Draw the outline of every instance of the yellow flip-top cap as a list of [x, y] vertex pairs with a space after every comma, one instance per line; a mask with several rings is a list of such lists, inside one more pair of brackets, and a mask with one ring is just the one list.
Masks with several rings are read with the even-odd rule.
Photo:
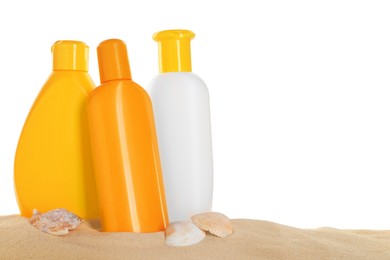
[[127, 79], [131, 79], [131, 74], [126, 45], [122, 40], [116, 39], [109, 39], [100, 43], [97, 49], [100, 77], [101, 84], [102, 83], [112, 80]]
[[191, 55], [190, 42], [195, 36], [194, 32], [187, 30], [166, 30], [158, 32], [153, 35], [153, 39], [158, 42], [159, 54], [159, 63], [160, 73], [169, 72], [192, 72], [191, 59]]
[[87, 72], [88, 70], [89, 47], [85, 43], [78, 41], [61, 40], [63, 41], [58, 41], [54, 43], [52, 47], [53, 61], [53, 70], [57, 71], [60, 70], [68, 70], [83, 71]]

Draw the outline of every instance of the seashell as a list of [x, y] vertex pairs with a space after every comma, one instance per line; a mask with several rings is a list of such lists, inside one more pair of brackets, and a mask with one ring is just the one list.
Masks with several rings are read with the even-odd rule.
[[214, 212], [207, 212], [205, 213], [199, 214], [192, 216], [192, 220], [195, 225], [201, 229], [210, 232], [210, 233], [219, 237], [225, 237], [232, 234], [233, 232], [233, 226], [231, 222], [228, 217], [220, 213]]
[[166, 243], [170, 246], [187, 246], [196, 244], [203, 240], [206, 236], [205, 232], [201, 230], [195, 225], [191, 222], [187, 221], [180, 221], [172, 223], [166, 228], [165, 233], [165, 237]]
[[70, 212], [65, 209], [57, 209], [49, 211], [43, 214], [41, 214], [38, 210], [34, 209], [33, 215], [29, 221], [31, 225], [46, 233], [53, 235], [59, 236], [66, 235], [69, 231], [74, 229], [80, 225], [84, 221], [80, 217], [71, 212]]

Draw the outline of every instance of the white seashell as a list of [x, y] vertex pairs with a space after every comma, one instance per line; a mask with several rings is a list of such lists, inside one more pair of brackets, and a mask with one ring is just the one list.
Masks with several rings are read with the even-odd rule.
[[165, 237], [166, 243], [170, 246], [187, 246], [196, 244], [203, 240], [206, 236], [205, 232], [201, 230], [191, 222], [180, 221], [172, 223], [166, 228], [165, 233]]
[[219, 237], [225, 237], [232, 234], [233, 232], [233, 226], [231, 222], [228, 217], [220, 213], [214, 212], [207, 212], [205, 213], [199, 214], [192, 216], [192, 220], [195, 225], [201, 229], [210, 232], [210, 233]]
[[33, 215], [29, 222], [35, 227], [44, 232], [53, 235], [59, 236], [66, 235], [69, 231], [74, 229], [80, 225], [83, 221], [81, 218], [71, 212], [70, 212], [65, 209], [56, 209], [42, 214], [34, 208]]

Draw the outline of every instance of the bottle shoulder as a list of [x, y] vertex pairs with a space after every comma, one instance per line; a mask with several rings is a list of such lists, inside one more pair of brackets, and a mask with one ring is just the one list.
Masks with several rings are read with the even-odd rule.
[[57, 80], [64, 81], [90, 81], [94, 84], [88, 72], [80, 71], [53, 71], [49, 76], [48, 81], [51, 80], [52, 80], [59, 81]]
[[139, 85], [135, 82], [131, 80], [112, 80], [114, 81], [109, 81], [102, 84], [94, 89], [91, 93], [89, 97], [89, 102], [93, 102], [93, 100], [108, 99], [114, 98], [118, 98], [121, 96], [128, 95], [132, 99], [143, 98], [149, 99], [147, 92]]
[[53, 71], [49, 76], [47, 80], [44, 84], [42, 89], [43, 93], [49, 89], [57, 89], [61, 92], [62, 91], [75, 91], [79, 90], [86, 93], [86, 94], [93, 90], [96, 86], [89, 74], [87, 72], [75, 71]]
[[51, 99], [56, 99], [56, 97], [60, 97], [64, 99], [73, 97], [78, 96], [85, 96], [89, 95], [91, 91], [96, 87], [92, 79], [87, 72], [63, 71], [53, 71], [43, 85], [40, 91], [35, 100], [34, 104], [42, 100]]
[[205, 85], [204, 81], [196, 74], [192, 72], [169, 72], [165, 73], [162, 73], [155, 76], [152, 80], [151, 84], [152, 84], [157, 81], [163, 83], [167, 82], [168, 83], [172, 82], [173, 81], [177, 82], [177, 81], [185, 83], [186, 82], [196, 84], [201, 84]]
[[87, 97], [91, 92], [95, 86], [88, 73], [74, 76], [73, 73], [61, 73], [53, 72], [49, 77], [32, 104], [30, 111], [25, 122], [25, 126], [32, 124], [37, 127], [40, 125], [32, 122], [44, 122], [50, 117], [50, 122], [57, 119], [63, 121], [69, 120], [73, 117], [65, 117], [67, 118], [52, 116], [55, 115], [61, 115], [78, 114], [80, 107], [84, 106]]
[[182, 90], [183, 88], [190, 89], [194, 89], [194, 91], [200, 91], [208, 93], [208, 89], [205, 83], [197, 74], [190, 72], [170, 72], [168, 73], [163, 73], [156, 76], [152, 80], [148, 86], [148, 92], [152, 92], [164, 89], [166, 91], [178, 89]]

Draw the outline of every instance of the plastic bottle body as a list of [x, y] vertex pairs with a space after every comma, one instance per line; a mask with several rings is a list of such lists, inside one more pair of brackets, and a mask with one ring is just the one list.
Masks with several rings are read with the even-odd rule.
[[101, 218], [104, 231], [115, 232], [154, 232], [164, 230], [168, 223], [168, 218], [157, 142], [151, 102], [149, 97], [143, 89], [131, 80], [116, 80], [106, 82], [93, 91], [88, 103], [90, 130], [96, 180], [101, 212]]
[[31, 109], [21, 134], [15, 158], [14, 173], [15, 190], [18, 203], [22, 216], [31, 217], [34, 208], [43, 212], [57, 208], [65, 208], [84, 218], [99, 218], [95, 182], [93, 172], [87, 121], [86, 106], [87, 96], [95, 86], [87, 72], [81, 71], [54, 71], [46, 82]]
[[196, 74], [189, 72], [170, 72], [160, 74], [153, 79], [148, 88], [153, 105], [163, 173], [168, 210], [171, 222], [186, 220], [190, 220], [192, 215], [203, 212], [211, 211], [213, 187], [213, 168], [209, 96], [207, 88], [203, 81]]

